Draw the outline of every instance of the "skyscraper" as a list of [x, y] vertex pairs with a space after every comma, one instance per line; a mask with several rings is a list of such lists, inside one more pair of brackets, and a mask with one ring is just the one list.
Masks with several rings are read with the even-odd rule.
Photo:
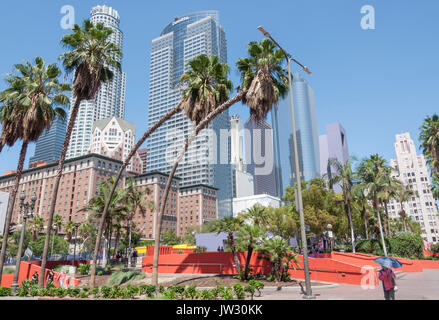
[[29, 159], [29, 164], [36, 162], [44, 162], [48, 163], [54, 161], [58, 161], [61, 154], [66, 132], [66, 122], [57, 117], [54, 121], [50, 129], [42, 134], [37, 141], [36, 144], [34, 156]]
[[[74, 125], [66, 158], [71, 158], [81, 156], [87, 153], [90, 146], [92, 127], [94, 122], [112, 116], [124, 119], [125, 103], [125, 92], [126, 78], [125, 73], [120, 71], [113, 67], [108, 67], [113, 73], [113, 77], [112, 81], [100, 84], [102, 85], [94, 100], [87, 101], [83, 101], [80, 106], [78, 115]], [[123, 38], [123, 34], [119, 27], [120, 19], [119, 13], [113, 8], [104, 5], [92, 8], [90, 14], [90, 21], [93, 23], [104, 23], [105, 27], [110, 27], [113, 31], [110, 37], [110, 41], [122, 48]], [[72, 96], [70, 112], [75, 101], [75, 97]], [[115, 59], [121, 62], [121, 57], [116, 56]]]
[[246, 159], [248, 172], [253, 176], [254, 190], [254, 195], [267, 194], [275, 197], [279, 197], [274, 163], [273, 140], [272, 127], [263, 120], [256, 120], [251, 116], [246, 122], [244, 126], [247, 131], [246, 138], [246, 146], [248, 143], [250, 154], [245, 154], [250, 158]]
[[[390, 164], [393, 169], [392, 176], [400, 180], [402, 184], [417, 192], [417, 196], [413, 196], [409, 201], [402, 203], [408, 219], [412, 219], [420, 224], [422, 229], [422, 237], [429, 242], [439, 242], [439, 222], [437, 205], [432, 193], [429, 174], [425, 159], [422, 154], [416, 155], [416, 148], [413, 141], [408, 133], [396, 134], [395, 151], [397, 159], [390, 160]], [[388, 205], [390, 218], [400, 218], [399, 213], [401, 209], [400, 203], [392, 199]]]
[[[295, 119], [299, 164], [301, 179], [308, 180], [320, 176], [319, 140], [317, 130], [316, 111], [313, 90], [301, 74], [297, 73], [293, 75], [293, 84], [292, 84]], [[291, 186], [296, 182], [294, 147], [293, 141], [291, 109], [289, 94], [286, 98], [273, 107], [271, 113], [274, 132], [274, 152], [276, 161], [278, 182], [279, 188], [282, 196], [284, 194], [284, 190], [287, 186]]]
[[[332, 170], [328, 165], [328, 159], [337, 159], [340, 163], [344, 165], [349, 158], [348, 144], [345, 130], [340, 123], [334, 123], [332, 124], [326, 125], [326, 135], [319, 136], [320, 156], [320, 173], [322, 177], [326, 174], [330, 174]], [[334, 187], [334, 192], [341, 192], [341, 188], [338, 182]]]
[[[148, 126], [152, 125], [180, 101], [182, 88], [178, 80], [186, 69], [186, 65], [189, 60], [200, 54], [217, 55], [222, 63], [227, 62], [227, 53], [225, 33], [223, 28], [219, 24], [219, 11], [200, 11], [176, 18], [165, 27], [159, 37], [152, 40], [149, 93], [149, 103]], [[227, 111], [216, 117], [210, 124], [208, 128], [203, 130], [192, 143], [178, 167], [176, 175], [181, 178], [180, 184], [182, 187], [199, 184], [204, 184], [218, 188], [218, 217], [232, 215], [230, 151], [228, 132], [230, 125]], [[147, 171], [154, 171], [169, 172], [176, 156], [183, 145], [184, 139], [189, 136], [193, 129], [193, 125], [182, 112], [170, 119], [151, 135], [147, 141]], [[228, 137], [220, 138], [224, 131]]]

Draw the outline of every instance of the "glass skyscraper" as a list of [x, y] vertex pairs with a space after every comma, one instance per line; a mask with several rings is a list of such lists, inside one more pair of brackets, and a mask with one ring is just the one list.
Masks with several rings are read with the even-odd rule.
[[[113, 67], [109, 67], [113, 73], [113, 77], [112, 81], [100, 84], [102, 85], [95, 99], [90, 101], [83, 101], [80, 106], [78, 115], [74, 125], [66, 158], [71, 158], [81, 156], [87, 153], [90, 146], [92, 127], [95, 121], [107, 118], [113, 116], [124, 119], [125, 104], [126, 78], [125, 73], [118, 70]], [[123, 34], [119, 27], [120, 19], [119, 13], [113, 8], [104, 5], [92, 8], [90, 14], [90, 21], [93, 23], [104, 23], [104, 25], [113, 29], [113, 32], [110, 37], [110, 41], [116, 44], [122, 48], [123, 38]], [[75, 96], [71, 97], [71, 107], [75, 102]], [[120, 62], [122, 58], [118, 56], [114, 58]]]
[[[319, 136], [318, 138], [314, 93], [312, 89], [301, 74], [297, 73], [293, 75], [293, 99], [295, 116], [299, 163], [301, 179], [308, 180], [320, 176]], [[276, 173], [278, 181], [278, 186], [283, 196], [286, 187], [294, 184], [296, 180], [295, 169], [295, 164], [290, 99], [289, 94], [284, 100], [280, 101], [278, 105], [274, 106], [271, 112], [273, 129], [274, 129], [274, 146]]]
[[39, 162], [39, 161], [48, 163], [54, 161], [58, 161], [61, 154], [62, 150], [63, 143], [65, 138], [67, 121], [65, 119], [64, 121], [57, 117], [54, 121], [50, 129], [42, 134], [37, 141], [36, 144], [34, 156], [29, 159], [29, 163], [35, 162]]
[[[177, 17], [164, 28], [160, 36], [152, 41], [150, 72], [148, 125], [150, 127], [167, 112], [180, 102], [182, 87], [178, 81], [184, 72], [188, 61], [198, 55], [203, 54], [218, 56], [221, 62], [227, 62], [227, 49], [224, 29], [219, 25], [219, 11], [201, 11]], [[232, 216], [230, 150], [228, 135], [221, 138], [221, 133], [227, 132], [230, 128], [228, 110], [215, 118], [206, 130], [205, 128], [192, 143], [178, 167], [176, 175], [182, 179], [180, 183], [182, 187], [199, 184], [205, 184], [218, 188], [218, 217]], [[147, 170], [169, 172], [178, 152], [182, 148], [185, 138], [189, 136], [193, 129], [191, 121], [181, 112], [170, 119], [151, 135], [147, 142]]]

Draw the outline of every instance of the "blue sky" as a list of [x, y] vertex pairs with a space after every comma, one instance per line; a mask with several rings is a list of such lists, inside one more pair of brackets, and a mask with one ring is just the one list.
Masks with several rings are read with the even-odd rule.
[[[437, 112], [439, 97], [439, 43], [437, 39], [439, 28], [438, 12], [439, 2], [432, 0], [425, 0], [421, 2], [392, 0], [381, 1], [369, 0], [291, 0], [265, 1], [255, 0], [225, 1], [171, 0], [164, 1], [118, 0], [98, 1], [84, 0], [0, 1], [0, 38], [2, 42], [0, 57], [0, 78], [12, 71], [13, 64], [32, 59], [38, 55], [53, 63], [63, 51], [60, 42], [62, 35], [69, 32], [61, 28], [60, 21], [63, 16], [60, 12], [62, 5], [72, 5], [75, 9], [77, 23], [88, 17], [90, 8], [98, 4], [106, 4], [118, 10], [121, 17], [121, 28], [124, 33], [123, 60], [123, 70], [127, 73], [126, 120], [134, 122], [137, 127], [137, 137], [146, 130], [148, 99], [149, 61], [151, 42], [174, 17], [198, 10], [220, 10], [220, 24], [226, 29], [228, 48], [228, 61], [232, 68], [231, 77], [236, 86], [239, 80], [234, 64], [237, 59], [246, 55], [246, 44], [250, 41], [259, 40], [263, 37], [255, 27], [262, 25], [291, 53], [314, 72], [307, 79], [314, 91], [315, 95], [319, 134], [325, 134], [325, 124], [339, 122], [346, 128], [350, 153], [360, 158], [378, 153], [388, 159], [394, 157], [394, 141], [396, 133], [409, 132], [418, 147], [419, 127], [426, 116]], [[6, 147], [0, 155], [0, 172], [15, 169], [20, 148], [19, 144], [11, 148]], [[363, 5], [372, 5], [375, 10], [375, 30], [363, 30], [360, 25], [362, 15], [360, 11]], [[231, 108], [231, 114], [238, 113], [246, 120], [248, 112], [244, 106], [238, 105]], [[26, 162], [34, 152], [34, 145], [30, 146]], [[0, 79], [0, 90], [5, 87], [4, 81]]]

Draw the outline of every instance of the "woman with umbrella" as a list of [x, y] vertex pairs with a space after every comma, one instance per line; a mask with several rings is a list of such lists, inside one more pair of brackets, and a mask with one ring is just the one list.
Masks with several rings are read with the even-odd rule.
[[379, 272], [379, 278], [383, 284], [384, 294], [385, 300], [395, 300], [395, 292], [397, 289], [395, 281], [396, 277], [395, 273], [389, 268], [401, 268], [402, 264], [397, 260], [393, 258], [387, 257], [380, 257], [373, 260], [379, 264], [383, 267]]

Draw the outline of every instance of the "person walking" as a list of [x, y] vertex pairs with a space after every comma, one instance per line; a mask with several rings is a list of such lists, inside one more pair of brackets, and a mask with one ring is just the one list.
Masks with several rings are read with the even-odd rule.
[[35, 270], [33, 276], [32, 274], [31, 282], [34, 284], [38, 284], [38, 272], [39, 271]]
[[59, 287], [62, 288], [64, 287], [65, 282], [67, 275], [65, 271], [63, 270], [62, 270], [58, 277]]
[[395, 280], [396, 276], [392, 269], [383, 266], [383, 267], [379, 272], [379, 280], [381, 280], [383, 285], [384, 294], [385, 300], [395, 300], [395, 291], [396, 287]]

